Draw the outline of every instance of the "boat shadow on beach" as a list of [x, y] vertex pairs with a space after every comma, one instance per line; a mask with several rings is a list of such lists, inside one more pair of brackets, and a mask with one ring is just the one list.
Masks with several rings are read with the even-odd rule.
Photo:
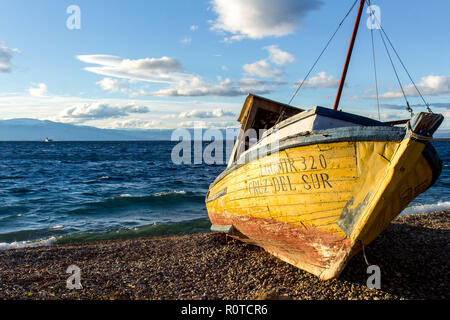
[[[446, 229], [435, 229], [431, 227], [418, 226], [400, 223], [391, 223], [383, 233], [369, 245], [364, 248], [368, 264], [380, 266], [381, 275], [381, 290], [401, 298], [414, 299], [440, 299], [448, 297], [449, 286], [448, 279], [450, 268], [449, 264], [450, 258], [449, 241], [450, 231]], [[367, 286], [368, 278], [374, 273], [368, 271], [368, 266], [364, 257], [364, 252], [360, 251], [351, 260], [340, 276], [338, 281], [348, 281], [360, 285]], [[448, 213], [443, 215], [448, 217]]]

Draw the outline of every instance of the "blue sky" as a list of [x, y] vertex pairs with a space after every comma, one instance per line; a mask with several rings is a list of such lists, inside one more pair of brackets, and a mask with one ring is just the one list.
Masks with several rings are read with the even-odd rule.
[[[23, 117], [91, 125], [103, 128], [173, 128], [192, 125], [193, 121], [201, 121], [204, 126], [213, 127], [233, 126], [247, 93], [253, 92], [284, 103], [288, 102], [295, 89], [294, 84], [302, 79], [354, 0], [329, 1], [307, 0], [270, 0], [156, 1], [30, 1], [2, 1], [0, 16], [0, 119]], [[381, 9], [381, 22], [418, 86], [435, 111], [450, 117], [450, 45], [448, 28], [446, 24], [450, 3], [436, 0], [428, 1], [371, 1]], [[332, 107], [356, 13], [356, 6], [292, 104], [305, 108], [317, 105]], [[347, 111], [377, 118], [370, 36], [366, 23], [369, 15], [364, 12], [340, 107]], [[377, 30], [374, 30], [379, 84], [383, 120], [409, 117]], [[71, 4], [80, 7], [80, 29], [68, 29], [66, 23], [71, 14], [65, 11]], [[412, 105], [421, 103], [404, 72], [397, 62], [403, 85]], [[447, 119], [442, 128], [450, 129]], [[416, 111], [424, 110], [417, 105]]]

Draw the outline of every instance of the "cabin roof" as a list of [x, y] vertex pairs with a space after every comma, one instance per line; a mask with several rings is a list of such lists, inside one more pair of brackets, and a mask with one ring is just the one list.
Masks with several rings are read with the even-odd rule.
[[319, 106], [317, 106], [308, 111], [312, 113], [312, 114], [316, 114], [330, 117], [341, 120], [350, 122], [364, 126], [385, 126], [388, 124], [366, 117], [357, 115], [352, 113], [348, 113], [343, 111], [339, 111]]
[[265, 101], [275, 105], [280, 105], [278, 106], [286, 108], [291, 109], [296, 109], [302, 111], [304, 110], [287, 104], [282, 103], [263, 97], [253, 94], [249, 93], [244, 103], [243, 107], [239, 116], [237, 120], [242, 124], [245, 120], [246, 116], [250, 111], [254, 101]]

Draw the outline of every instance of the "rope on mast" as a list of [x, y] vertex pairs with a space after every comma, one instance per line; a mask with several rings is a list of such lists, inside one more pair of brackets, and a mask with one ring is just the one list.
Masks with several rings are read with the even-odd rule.
[[407, 111], [410, 112], [411, 116], [413, 115], [413, 111], [411, 107], [410, 106], [403, 87], [402, 85], [396, 69], [389, 51], [383, 36], [383, 34], [380, 30], [382, 29], [379, 29], [379, 33], [385, 48], [393, 69], [398, 82], [404, 98], [406, 102], [407, 107], [406, 108]]
[[[394, 52], [396, 56], [409, 78], [422, 100], [427, 109], [428, 112], [432, 113], [432, 111], [429, 105], [424, 98], [422, 94], [414, 81], [411, 76], [409, 72], [392, 43], [389, 37], [384, 29], [381, 25], [381, 24], [376, 15], [373, 15], [374, 18], [380, 31], [380, 36], [382, 31], [388, 41], [390, 46]], [[408, 102], [407, 103], [407, 110], [410, 111], [409, 109], [410, 109]], [[366, 1], [370, 6], [370, 0], [366, 0]], [[401, 86], [403, 94], [405, 95], [405, 94], [402, 87]], [[382, 37], [383, 41], [384, 43], [384, 39]], [[392, 64], [392, 59], [391, 62]]]
[[427, 109], [431, 114], [432, 112], [430, 108], [429, 105], [425, 100], [423, 96], [412, 78], [408, 70], [401, 59], [395, 48], [384, 30], [380, 25], [380, 28], [385, 36], [397, 57], [404, 69], [413, 85], [424, 103]]
[[[376, 59], [375, 54], [374, 41], [373, 32], [373, 28], [370, 28], [371, 36], [372, 52], [374, 69], [375, 85], [376, 89], [377, 105], [378, 115], [378, 119], [381, 120], [380, 112], [379, 95], [378, 85], [377, 76]], [[371, 19], [375, 19], [375, 15], [371, 12], [370, 17], [371, 15]], [[371, 5], [371, 1], [369, 0], [368, 1], [369, 9]]]
[[351, 12], [355, 6], [358, 0], [355, 0], [353, 4], [339, 24], [338, 26], [325, 46], [304, 78], [295, 91], [288, 103], [289, 104], [290, 104], [298, 93], [301, 88], [320, 59], [339, 30], [343, 23]]

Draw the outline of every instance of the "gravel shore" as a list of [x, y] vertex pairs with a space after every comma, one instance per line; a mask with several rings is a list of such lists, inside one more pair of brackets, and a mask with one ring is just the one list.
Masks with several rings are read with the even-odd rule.
[[[245, 244], [218, 233], [208, 233], [168, 237], [110, 241], [0, 251], [0, 299], [271, 299], [450, 299], [450, 211], [442, 211], [434, 213], [418, 214], [397, 217], [390, 225], [365, 251], [369, 263], [381, 267], [381, 290], [367, 289], [366, 282], [368, 277], [366, 264], [362, 253], [355, 256], [338, 279], [324, 282], [312, 275], [279, 260], [258, 247]], [[69, 290], [65, 287], [69, 274], [64, 273], [69, 265], [77, 265], [81, 270], [81, 290]]]

